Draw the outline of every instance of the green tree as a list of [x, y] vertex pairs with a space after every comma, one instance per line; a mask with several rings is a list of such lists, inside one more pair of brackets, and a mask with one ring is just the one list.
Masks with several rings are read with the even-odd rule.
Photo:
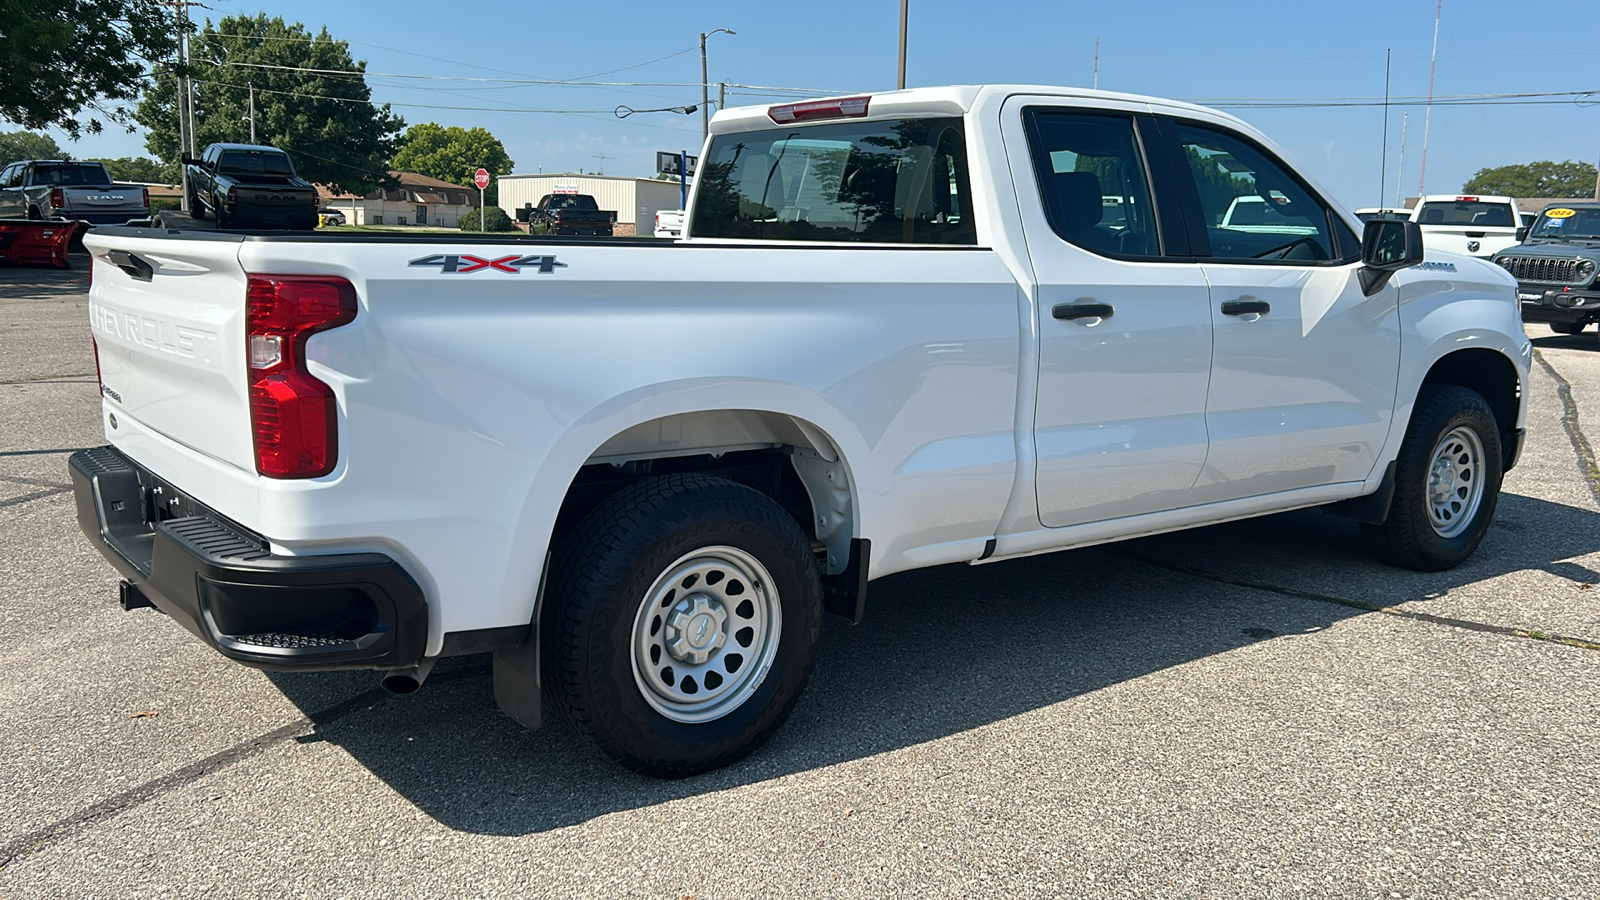
[[26, 131], [0, 132], [0, 167], [14, 161], [32, 159], [71, 159], [70, 155], [59, 147], [53, 138], [45, 134]]
[[[488, 131], [479, 127], [467, 129], [428, 122], [414, 125], [407, 129], [391, 162], [391, 168], [420, 174], [468, 187], [475, 187], [472, 176], [480, 165], [494, 175], [510, 174], [514, 164], [507, 154], [502, 143]], [[492, 181], [485, 192], [485, 203], [491, 206], [497, 203], [497, 182]]]
[[161, 0], [0, 0], [0, 117], [33, 129], [56, 126], [75, 138], [84, 132], [98, 133], [103, 130], [102, 120], [127, 126], [130, 113], [120, 102], [135, 99], [148, 66], [173, 54], [176, 46], [175, 20]]
[[497, 206], [490, 205], [484, 212], [484, 219], [487, 225], [487, 229], [479, 229], [479, 212], [475, 210], [459, 219], [459, 226], [462, 231], [475, 232], [482, 230], [489, 232], [508, 232], [517, 230], [515, 226], [505, 212]]
[[177, 168], [145, 157], [125, 157], [123, 158], [96, 158], [89, 161], [100, 162], [115, 181], [140, 182], [168, 184], [175, 184], [178, 179]]
[[[392, 185], [386, 167], [404, 123], [387, 106], [372, 105], [364, 74], [365, 63], [352, 60], [347, 43], [331, 37], [325, 29], [313, 36], [302, 24], [286, 25], [282, 18], [263, 15], [226, 17], [213, 25], [209, 21], [191, 43], [197, 149], [213, 142], [242, 142], [250, 139], [250, 86], [255, 86], [255, 140], [288, 151], [302, 177], [341, 192], [364, 194], [381, 185]], [[179, 158], [176, 79], [169, 67], [159, 68], [135, 116], [148, 130], [145, 146], [164, 163], [175, 164]]]
[[1463, 193], [1500, 195], [1529, 198], [1574, 198], [1592, 196], [1596, 189], [1596, 166], [1589, 163], [1568, 160], [1564, 162], [1542, 161], [1480, 169], [1462, 188]]

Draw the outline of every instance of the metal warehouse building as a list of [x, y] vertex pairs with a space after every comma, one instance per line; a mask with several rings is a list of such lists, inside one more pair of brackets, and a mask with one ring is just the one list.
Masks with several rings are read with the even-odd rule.
[[501, 208], [515, 220], [517, 210], [528, 204], [537, 204], [544, 195], [559, 192], [572, 192], [594, 196], [601, 209], [615, 211], [617, 215], [616, 235], [653, 234], [655, 213], [660, 210], [674, 210], [680, 207], [680, 189], [677, 181], [666, 182], [640, 178], [598, 175], [548, 175], [513, 174], [498, 176], [498, 201]]

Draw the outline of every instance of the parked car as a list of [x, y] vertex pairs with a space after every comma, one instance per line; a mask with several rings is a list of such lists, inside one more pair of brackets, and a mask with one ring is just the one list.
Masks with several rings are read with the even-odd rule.
[[1527, 233], [1521, 224], [1520, 213], [1514, 199], [1506, 196], [1472, 195], [1427, 195], [1420, 198], [1411, 215], [1412, 220], [1420, 224], [1429, 246], [1486, 259], [1490, 259], [1501, 250], [1519, 243]]
[[[679, 777], [736, 761], [780, 727], [816, 660], [823, 611], [860, 620], [872, 578], [947, 563], [981, 564], [1315, 505], [1355, 520], [1381, 560], [1429, 572], [1466, 561], [1482, 540], [1522, 443], [1531, 355], [1510, 274], [1489, 262], [1428, 248], [1412, 221], [1356, 222], [1258, 132], [1230, 115], [1183, 103], [1111, 93], [1006, 85], [933, 88], [717, 112], [681, 242], [577, 242], [538, 236], [254, 235], [109, 228], [86, 239], [95, 263], [89, 301], [107, 445], [69, 459], [81, 528], [122, 577], [123, 606], [155, 605], [229, 659], [277, 671], [378, 668], [391, 690], [417, 690], [440, 657], [492, 651], [497, 704], [528, 726], [541, 722], [541, 696], [601, 752], [640, 772]], [[1272, 197], [1279, 230], [1220, 229], [1233, 197], [1208, 176], [1225, 156], [1238, 195]], [[954, 629], [1025, 631], [1029, 623], [988, 619], [980, 597]], [[1119, 196], [1120, 217], [1105, 224], [1106, 196]]]
[[564, 235], [612, 236], [617, 216], [617, 212], [601, 210], [595, 198], [586, 194], [557, 192], [543, 196], [538, 203], [519, 211], [518, 219], [529, 224], [531, 232]]
[[655, 215], [654, 236], [664, 238], [682, 238], [685, 218], [685, 210], [660, 210]]
[[1578, 334], [1591, 323], [1600, 322], [1600, 284], [1596, 281], [1600, 267], [1600, 201], [1558, 204], [1544, 209], [1523, 243], [1497, 253], [1494, 261], [1516, 277], [1523, 321], [1546, 323], [1553, 331], [1564, 334]]
[[341, 226], [347, 224], [347, 218], [341, 210], [333, 209], [321, 210], [320, 217], [322, 226]]
[[208, 146], [199, 159], [182, 157], [188, 174], [189, 207], [195, 218], [213, 215], [218, 228], [255, 227], [311, 230], [318, 225], [320, 200], [315, 186], [298, 177], [290, 157], [283, 150], [261, 145], [215, 143]]
[[114, 184], [101, 163], [64, 160], [29, 160], [14, 162], [0, 170], [0, 217], [39, 219], [65, 218], [97, 224], [118, 224], [149, 217], [149, 189], [140, 185]]

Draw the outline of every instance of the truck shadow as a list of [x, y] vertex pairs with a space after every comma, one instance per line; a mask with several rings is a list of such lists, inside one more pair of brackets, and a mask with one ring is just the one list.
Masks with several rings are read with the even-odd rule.
[[[682, 800], [937, 740], [1258, 641], [1315, 632], [1365, 611], [1225, 584], [1163, 567], [1204, 559], [1210, 572], [1250, 570], [1259, 553], [1297, 550], [1300, 572], [1362, 585], [1366, 595], [1397, 603], [1512, 571], [1539, 569], [1599, 582], [1600, 574], [1560, 560], [1600, 549], [1600, 515], [1521, 496], [1504, 495], [1496, 527], [1479, 556], [1459, 570], [1428, 575], [1398, 572], [1370, 560], [1354, 525], [1310, 510], [1131, 542], [977, 567], [949, 566], [874, 581], [866, 622], [854, 627], [834, 618], [826, 621], [814, 676], [790, 720], [767, 745], [739, 764], [695, 778], [666, 782], [635, 775], [596, 755], [547, 709], [544, 728], [530, 732], [496, 711], [487, 656], [443, 660], [421, 693], [376, 701], [358, 714], [327, 722], [304, 740], [331, 741], [423, 811], [448, 827], [473, 833], [517, 835], [574, 825], [609, 813]], [[272, 676], [279, 689], [308, 712], [372, 690], [372, 673], [331, 673], [326, 675]]]
[[1531, 342], [1536, 348], [1551, 349], [1568, 349], [1600, 352], [1600, 340], [1592, 329], [1576, 335], [1566, 335], [1554, 334], [1547, 336], [1530, 338]]

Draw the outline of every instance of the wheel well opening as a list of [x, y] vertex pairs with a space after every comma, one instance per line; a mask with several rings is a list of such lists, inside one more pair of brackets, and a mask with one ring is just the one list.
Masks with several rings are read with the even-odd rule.
[[1438, 360], [1424, 378], [1423, 384], [1447, 384], [1466, 388], [1474, 391], [1484, 398], [1494, 414], [1501, 433], [1503, 450], [1508, 459], [1511, 453], [1510, 438], [1515, 432], [1522, 388], [1515, 366], [1500, 352], [1483, 348], [1472, 348], [1454, 352]]

